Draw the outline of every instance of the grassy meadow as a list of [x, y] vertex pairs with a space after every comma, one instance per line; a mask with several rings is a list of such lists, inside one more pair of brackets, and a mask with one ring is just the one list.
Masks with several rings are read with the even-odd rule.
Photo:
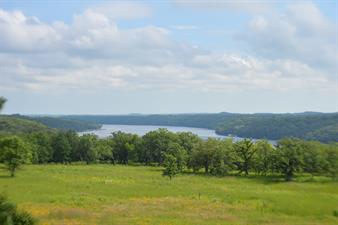
[[21, 208], [30, 212], [39, 220], [39, 224], [67, 225], [74, 224], [103, 224], [180, 224], [184, 225], [213, 224], [338, 224], [338, 183], [326, 178], [299, 177], [293, 182], [285, 182], [263, 178], [230, 176], [221, 178], [201, 175], [184, 174], [176, 177], [172, 180], [162, 176], [162, 168], [137, 166], [85, 165], [27, 165], [13, 178], [9, 177], [7, 171], [0, 170], [0, 193], [4, 193]]

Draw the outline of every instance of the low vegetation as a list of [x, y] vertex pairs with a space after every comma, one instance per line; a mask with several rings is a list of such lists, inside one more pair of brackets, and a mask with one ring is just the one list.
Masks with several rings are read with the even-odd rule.
[[207, 176], [201, 173], [195, 174], [188, 172], [178, 175], [172, 180], [162, 176], [162, 168], [133, 165], [128, 166], [122, 165], [97, 164], [85, 165], [74, 164], [68, 165], [26, 165], [14, 179], [8, 178], [6, 171], [0, 171], [0, 193], [5, 191], [12, 201], [16, 202], [21, 210], [25, 210], [38, 219], [40, 225], [49, 225], [74, 224], [89, 225], [98, 224], [102, 225], [125, 224], [153, 225], [158, 224], [193, 225], [245, 224], [284, 225], [336, 225], [338, 219], [335, 215], [338, 199], [338, 183], [326, 177], [303, 175], [297, 175], [292, 182], [283, 182], [283, 177], [265, 177], [252, 174], [248, 176], [230, 176], [223, 177]]
[[34, 225], [36, 224], [36, 220], [27, 212], [22, 210], [18, 210], [16, 206], [16, 205], [11, 202], [9, 202], [5, 196], [0, 195], [0, 224], [3, 225]]

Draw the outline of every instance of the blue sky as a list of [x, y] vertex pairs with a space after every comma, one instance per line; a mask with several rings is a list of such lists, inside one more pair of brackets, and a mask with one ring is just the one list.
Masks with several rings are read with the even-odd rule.
[[3, 113], [42, 114], [105, 114], [215, 112], [287, 112], [316, 111], [331, 112], [338, 111], [337, 58], [337, 3], [333, 1], [220, 1], [216, 0], [206, 1], [199, 0], [145, 1], [14, 1], [0, 0], [0, 94], [9, 100]]

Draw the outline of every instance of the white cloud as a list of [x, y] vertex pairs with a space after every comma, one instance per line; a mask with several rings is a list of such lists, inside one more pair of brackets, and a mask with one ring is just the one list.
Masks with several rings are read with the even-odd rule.
[[[82, 14], [75, 15], [72, 23], [66, 24], [60, 21], [51, 24], [45, 23], [34, 17], [29, 17], [18, 11], [9, 12], [0, 9], [0, 59], [1, 77], [0, 90], [17, 89], [27, 89], [39, 92], [48, 92], [75, 89], [84, 89], [93, 90], [106, 89], [133, 90], [137, 89], [170, 90], [186, 89], [198, 91], [219, 92], [240, 92], [244, 90], [259, 90], [286, 91], [292, 89], [303, 89], [333, 92], [335, 87], [328, 72], [320, 67], [313, 67], [307, 54], [320, 52], [318, 48], [306, 49], [311, 44], [321, 44], [320, 39], [326, 36], [330, 41], [331, 24], [319, 15], [315, 21], [304, 21], [297, 17], [293, 11], [298, 7], [287, 10], [288, 16], [284, 16], [269, 18], [263, 15], [252, 20], [249, 25], [251, 33], [242, 34], [242, 39], [248, 42], [252, 47], [261, 47], [263, 56], [274, 55], [268, 59], [260, 57], [248, 56], [243, 56], [239, 54], [217, 54], [174, 40], [169, 30], [156, 26], [151, 25], [128, 29], [120, 29], [116, 20], [123, 17], [119, 15], [111, 16], [109, 12], [95, 8], [85, 10]], [[307, 39], [307, 37], [315, 31], [321, 32], [321, 35]], [[328, 58], [331, 53], [328, 49], [327, 54], [321, 55]], [[309, 7], [309, 13], [315, 9]]]
[[336, 32], [336, 24], [328, 20], [314, 4], [309, 2], [303, 2], [289, 5], [285, 13], [281, 14], [275, 13], [265, 14], [257, 16], [250, 21], [248, 25], [248, 29], [244, 32], [237, 34], [237, 39], [244, 41], [259, 55], [267, 58], [278, 59], [290, 59], [302, 62], [316, 67], [329, 69], [331, 73], [335, 71], [336, 59], [337, 52], [336, 51], [337, 41]]

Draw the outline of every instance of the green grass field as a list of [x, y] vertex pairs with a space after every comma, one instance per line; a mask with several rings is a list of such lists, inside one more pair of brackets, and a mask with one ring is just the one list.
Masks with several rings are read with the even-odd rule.
[[85, 165], [27, 165], [13, 178], [8, 177], [7, 171], [0, 171], [0, 193], [4, 193], [21, 208], [26, 209], [39, 219], [40, 224], [53, 224], [58, 225], [67, 224], [110, 224], [191, 224], [195, 225], [204, 224], [338, 224], [338, 217], [333, 214], [338, 212], [338, 183], [325, 178], [317, 178], [310, 182], [307, 178], [300, 178], [293, 182], [272, 182], [271, 180], [262, 178], [228, 177], [221, 178], [187, 174], [176, 177], [172, 180], [161, 176], [161, 168], [137, 166]]

